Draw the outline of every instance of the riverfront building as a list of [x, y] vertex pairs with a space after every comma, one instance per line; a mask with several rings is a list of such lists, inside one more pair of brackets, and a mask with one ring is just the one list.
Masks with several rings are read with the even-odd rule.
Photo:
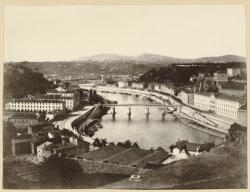
[[128, 82], [124, 81], [119, 81], [118, 84], [118, 88], [128, 88], [129, 86]]
[[242, 104], [242, 102], [239, 98], [227, 96], [226, 95], [209, 93], [195, 93], [194, 96], [194, 106], [199, 109], [203, 111], [212, 112], [219, 115], [227, 117], [227, 118], [236, 119], [238, 118], [238, 111]]
[[154, 90], [157, 91], [171, 95], [174, 95], [174, 91], [175, 92], [173, 88], [166, 85], [161, 84], [157, 84], [154, 86]]
[[189, 92], [191, 91], [186, 90], [182, 90], [179, 94], [180, 94], [180, 98], [183, 103], [188, 104], [193, 104], [194, 96], [193, 98], [193, 93]]
[[143, 83], [137, 83], [133, 82], [131, 85], [132, 88], [137, 89], [144, 89], [148, 87], [147, 84]]

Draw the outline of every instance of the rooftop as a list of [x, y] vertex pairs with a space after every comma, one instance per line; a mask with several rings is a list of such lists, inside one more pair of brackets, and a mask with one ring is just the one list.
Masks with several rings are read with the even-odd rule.
[[37, 115], [36, 117], [35, 113], [29, 112], [16, 112], [12, 114], [10, 118], [11, 119], [37, 119]]

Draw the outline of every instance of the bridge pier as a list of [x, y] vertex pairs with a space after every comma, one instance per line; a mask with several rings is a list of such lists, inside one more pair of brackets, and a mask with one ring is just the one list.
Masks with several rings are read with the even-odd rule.
[[166, 112], [164, 108], [162, 111], [162, 120], [165, 121], [165, 118]]
[[130, 111], [127, 113], [129, 121], [130, 119], [131, 121], [131, 113], [132, 115], [131, 111], [131, 107], [129, 106], [128, 110]]
[[147, 121], [149, 118], [150, 113], [149, 110], [149, 106], [147, 106], [146, 117]]
[[112, 119], [115, 120], [115, 115], [117, 114], [115, 110], [115, 107], [111, 108], [113, 109], [112, 115]]

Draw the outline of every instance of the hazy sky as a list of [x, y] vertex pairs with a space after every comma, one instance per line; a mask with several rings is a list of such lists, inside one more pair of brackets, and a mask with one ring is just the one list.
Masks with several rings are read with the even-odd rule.
[[245, 12], [244, 6], [36, 6], [13, 6], [4, 8], [4, 61], [24, 61], [69, 60], [91, 55], [105, 53], [110, 53], [128, 55], [136, 55], [144, 53], [152, 53], [175, 57], [190, 58], [231, 54], [246, 56]]

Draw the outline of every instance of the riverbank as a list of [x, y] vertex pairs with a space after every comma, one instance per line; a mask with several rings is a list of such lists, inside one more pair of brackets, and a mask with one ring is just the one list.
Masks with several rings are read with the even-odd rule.
[[[177, 107], [178, 110], [173, 114], [176, 114], [181, 119], [183, 115], [184, 117], [189, 119], [189, 120], [201, 125], [201, 127], [204, 127], [218, 133], [213, 135], [219, 135], [222, 137], [221, 135], [224, 135], [228, 134], [228, 129], [230, 128], [230, 124], [231, 122], [224, 121], [220, 118], [219, 117], [217, 118], [208, 114], [204, 114], [201, 112], [193, 108], [186, 105], [182, 106], [183, 105], [177, 98], [176, 100], [173, 96], [165, 95], [167, 94], [162, 94], [158, 92], [148, 91], [133, 89], [128, 88], [124, 89], [113, 87], [98, 86], [96, 89], [101, 92], [118, 93], [123, 94], [138, 95], [147, 98], [149, 98], [161, 104], [172, 104], [172, 105]], [[191, 127], [200, 131], [207, 132], [207, 131], [203, 129], [189, 123], [188, 127]], [[195, 114], [196, 116], [193, 115]]]

